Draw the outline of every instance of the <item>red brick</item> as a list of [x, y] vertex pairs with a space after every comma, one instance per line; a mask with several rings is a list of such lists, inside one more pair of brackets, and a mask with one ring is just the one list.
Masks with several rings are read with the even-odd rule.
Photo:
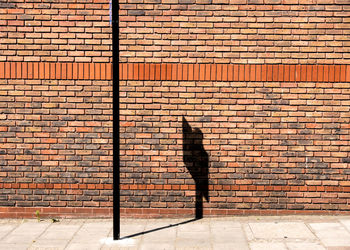
[[33, 79], [34, 75], [34, 66], [32, 62], [28, 62], [28, 68], [27, 66], [28, 70], [28, 79]]
[[233, 81], [234, 79], [234, 65], [228, 65], [228, 81]]
[[256, 81], [256, 65], [252, 64], [250, 66], [250, 81]]
[[63, 79], [62, 76], [61, 70], [62, 66], [62, 63], [58, 63], [54, 64], [55, 69], [54, 72], [55, 70], [55, 75], [53, 79]]
[[301, 65], [301, 74], [300, 81], [304, 82], [307, 81], [308, 74], [307, 69], [308, 69], [307, 65]]
[[22, 67], [21, 62], [17, 62], [16, 65], [16, 79], [21, 79], [22, 77]]
[[[145, 78], [145, 64], [141, 63], [139, 65], [139, 74], [138, 79], [140, 80], [144, 80]], [[170, 78], [171, 80], [171, 77]]]
[[329, 65], [329, 74], [328, 72], [329, 76], [329, 82], [334, 82], [335, 80], [335, 65]]
[[325, 82], [329, 82], [329, 65], [324, 65], [324, 71], [323, 69], [324, 76], [324, 80]]
[[324, 66], [322, 65], [317, 65], [317, 80], [318, 82], [322, 82], [324, 79]]
[[261, 80], [262, 82], [262, 65], [258, 64], [257, 66], [256, 64], [256, 81], [260, 82]]
[[193, 80], [198, 81], [200, 78], [200, 65], [198, 64], [194, 64], [193, 71], [194, 73]]
[[182, 69], [182, 77], [181, 79], [185, 81], [187, 81], [189, 76], [189, 72], [188, 67], [190, 65], [186, 64], [183, 64]]
[[[101, 80], [106, 80], [106, 63], [101, 63]], [[132, 75], [132, 79], [134, 79], [134, 74]], [[132, 69], [133, 74], [134, 72]]]
[[283, 81], [289, 82], [290, 80], [291, 82], [290, 74], [291, 70], [291, 66], [293, 65], [283, 65], [283, 73], [284, 71], [283, 75], [284, 75]]
[[155, 80], [160, 80], [161, 78], [161, 64], [156, 64], [155, 67]]
[[227, 81], [228, 79], [228, 69], [229, 65], [227, 64], [223, 64], [222, 67], [222, 81]]
[[171, 80], [177, 80], [177, 69], [178, 65], [176, 64], [172, 64], [172, 68], [171, 72], [172, 72]]
[[179, 81], [183, 80], [183, 65], [181, 64], [180, 63], [177, 67], [177, 76], [176, 80], [180, 80]]
[[244, 77], [244, 81], [250, 81], [250, 66], [251, 65], [247, 64], [245, 65], [244, 66], [244, 75], [245, 73]]
[[308, 82], [312, 81], [313, 70], [313, 66], [311, 65], [306, 65], [307, 68], [306, 71], [307, 76], [306, 79]]
[[166, 64], [166, 80], [172, 80], [172, 64]]
[[[135, 80], [139, 80], [139, 65], [138, 63], [134, 63], [133, 66], [133, 75], [132, 79]], [[107, 75], [106, 74], [106, 79], [108, 79]]]
[[346, 66], [348, 65], [341, 65], [340, 74], [340, 80], [341, 82], [345, 82], [346, 80]]
[[267, 81], [273, 81], [273, 70], [274, 66], [273, 68], [274, 65], [269, 65], [271, 64], [267, 65]]
[[161, 64], [161, 75], [160, 79], [162, 80], [166, 80], [167, 72], [166, 73], [167, 67], [166, 69], [166, 64]]
[[267, 81], [267, 76], [268, 74], [267, 69], [267, 65], [262, 65], [261, 70], [261, 80], [263, 81]]
[[237, 65], [239, 66], [238, 71], [238, 80], [240, 81], [244, 81], [245, 73], [245, 65], [241, 64]]
[[216, 80], [218, 81], [222, 81], [222, 66], [224, 65], [220, 64], [217, 64], [217, 65], [216, 71], [217, 70], [216, 74], [217, 72], [216, 76]]
[[349, 82], [350, 82], [350, 65], [346, 65], [346, 80], [344, 81]]
[[43, 70], [45, 70], [44, 63], [34, 63], [34, 78], [37, 79], [44, 79], [45, 75], [45, 71]]
[[217, 65], [215, 64], [211, 64], [210, 67], [210, 80], [215, 81], [216, 81], [217, 73]]
[[150, 72], [150, 64], [146, 64], [145, 67], [144, 81], [145, 80], [150, 80], [151, 79]]
[[206, 64], [205, 67], [205, 81], [209, 81], [211, 78], [211, 66], [210, 64]]
[[272, 80], [275, 81], [279, 81], [279, 65], [272, 65], [273, 71], [272, 76]]
[[61, 68], [61, 75], [62, 79], [67, 79], [68, 71], [67, 63], [62, 63]]
[[233, 80], [235, 81], [239, 81], [240, 69], [239, 65], [237, 64], [235, 64], [233, 68]]
[[301, 74], [302, 76], [301, 69], [301, 65], [296, 65], [295, 68], [295, 80], [296, 82], [300, 82], [301, 80]]
[[339, 82], [340, 81], [340, 77], [341, 69], [340, 65], [335, 65], [334, 68], [335, 66], [334, 73], [334, 80], [335, 82]]
[[[68, 71], [67, 78], [70, 79], [77, 80], [79, 79], [78, 72], [78, 65], [77, 63], [73, 63], [67, 66], [70, 68], [71, 66], [71, 72], [70, 72], [69, 72], [69, 68]], [[72, 74], [68, 74], [70, 73], [71, 73]]]
[[83, 78], [84, 80], [88, 80], [90, 77], [90, 71], [89, 73], [90, 69], [90, 64], [88, 63], [83, 63]]

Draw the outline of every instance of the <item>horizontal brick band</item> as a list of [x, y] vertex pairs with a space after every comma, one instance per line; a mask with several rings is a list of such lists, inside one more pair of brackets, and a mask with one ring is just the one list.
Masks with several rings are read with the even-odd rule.
[[[350, 192], [350, 186], [349, 182], [344, 181], [344, 183], [340, 183], [337, 185], [305, 185], [301, 186], [283, 185], [209, 185], [209, 190], [214, 191], [270, 191], [299, 192]], [[7, 189], [78, 189], [101, 190], [112, 190], [113, 187], [112, 184], [58, 184], [44, 183], [40, 184], [32, 183], [0, 183], [0, 188]], [[121, 184], [121, 190], [163, 190], [167, 191], [172, 190], [195, 191], [195, 185], [179, 185], [175, 184], [171, 185], [137, 184], [128, 185], [130, 184]]]
[[[113, 214], [113, 208], [101, 208], [79, 207], [0, 207], [0, 218], [36, 218], [36, 211], [39, 211], [40, 217], [44, 219], [47, 218], [112, 218]], [[243, 216], [254, 215], [329, 215], [350, 215], [350, 211], [328, 210], [296, 210], [290, 209], [286, 210], [258, 209], [222, 209], [204, 208], [203, 214], [208, 217], [213, 216], [235, 216], [239, 215]], [[166, 217], [171, 218], [183, 218], [192, 217], [195, 213], [195, 209], [189, 208], [121, 208], [120, 211], [121, 217], [126, 218], [162, 218]]]
[[[299, 210], [289, 209], [285, 210], [263, 209], [223, 209], [203, 208], [203, 214], [208, 217], [213, 216], [234, 216], [241, 215], [239, 216], [260, 215], [270, 216], [285, 215], [350, 215], [350, 211], [328, 210]], [[195, 214], [195, 210], [190, 208], [121, 208], [120, 211], [122, 217], [127, 218], [162, 218], [166, 217], [171, 218], [179, 218], [190, 217]]]
[[350, 65], [282, 65], [264, 64], [266, 65], [256, 64], [154, 64], [132, 63], [119, 63], [119, 76], [120, 80], [148, 80], [201, 81], [254, 81], [299, 82], [350, 82]]
[[36, 218], [36, 211], [39, 211], [41, 218], [111, 218], [113, 215], [113, 208], [85, 207], [0, 207], [0, 218]]
[[62, 80], [112, 80], [112, 63], [61, 63], [39, 62], [0, 62], [0, 79], [19, 79]]
[[[209, 190], [214, 191], [272, 191], [279, 192], [277, 191], [292, 192], [350, 192], [350, 186], [346, 185], [342, 186], [340, 183], [341, 186], [332, 186], [322, 185], [316, 186], [306, 185], [302, 186], [280, 185], [209, 185]], [[152, 185], [154, 184], [148, 185], [141, 184], [135, 185], [126, 185], [125, 184], [121, 185], [121, 190], [182, 190], [186, 190], [195, 191], [195, 185]]]
[[[350, 82], [350, 65], [277, 65], [267, 64], [263, 65], [251, 64], [154, 64], [132, 63], [119, 63], [119, 80], [150, 80], [189, 81], [254, 81], [299, 82]], [[59, 80], [112, 80], [112, 63], [61, 63], [39, 62], [0, 62], [0, 79], [26, 79]]]
[[0, 188], [5, 189], [81, 189], [86, 190], [84, 189], [95, 190], [112, 190], [114, 185], [110, 184], [62, 184], [42, 183], [0, 183]]

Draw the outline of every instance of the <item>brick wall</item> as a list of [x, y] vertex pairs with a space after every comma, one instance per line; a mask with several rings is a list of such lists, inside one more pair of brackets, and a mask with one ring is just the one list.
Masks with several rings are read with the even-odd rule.
[[[320, 213], [350, 213], [350, 139], [349, 134], [350, 110], [349, 21], [350, 3], [346, 0], [284, 0], [120, 0], [120, 106], [121, 211], [123, 216], [143, 217], [192, 215], [198, 199], [195, 185], [209, 184], [204, 189], [204, 215]], [[42, 216], [112, 216], [112, 94], [110, 5], [108, 0], [62, 0], [55, 2], [48, 0], [0, 0], [0, 177], [0, 217], [29, 217], [40, 209]], [[197, 162], [201, 162], [202, 173], [196, 173]]]
[[266, 63], [301, 64], [349, 64], [349, 39], [350, 5], [348, 0], [122, 0], [120, 7], [120, 48], [121, 62], [186, 63], [253, 63], [262, 64]]
[[196, 185], [190, 166], [185, 160], [188, 155], [184, 119], [193, 131], [199, 131], [203, 138], [201, 142], [207, 158], [209, 201], [204, 201], [204, 215], [232, 214], [337, 213], [348, 213], [350, 209], [350, 150], [349, 143], [350, 101], [349, 31], [350, 2], [339, 0], [292, 1], [272, 0], [243, 0], [239, 1], [219, 0], [125, 0], [120, 2], [120, 44], [121, 126], [122, 200], [123, 212], [143, 216], [157, 216], [193, 214], [196, 202]]
[[0, 0], [0, 170], [0, 217], [27, 217], [34, 216], [36, 210], [40, 210], [41, 216], [111, 216], [112, 208], [112, 169], [113, 165], [112, 126], [112, 96], [111, 65], [112, 47], [109, 4], [109, 0], [62, 0], [58, 1], [40, 0]]

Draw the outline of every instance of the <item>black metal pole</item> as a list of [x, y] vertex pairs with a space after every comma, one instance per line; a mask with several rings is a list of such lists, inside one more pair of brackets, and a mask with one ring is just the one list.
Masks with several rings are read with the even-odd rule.
[[112, 0], [112, 35], [113, 65], [113, 240], [120, 240], [120, 170], [119, 141], [119, 76], [118, 72], [119, 58], [119, 21], [118, 15], [119, 5], [118, 0]]

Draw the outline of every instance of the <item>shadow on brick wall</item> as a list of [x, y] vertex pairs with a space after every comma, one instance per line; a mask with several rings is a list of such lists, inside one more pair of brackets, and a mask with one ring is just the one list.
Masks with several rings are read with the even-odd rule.
[[203, 218], [203, 197], [209, 202], [209, 191], [208, 187], [209, 183], [208, 177], [209, 167], [208, 155], [203, 146], [203, 134], [199, 128], [192, 129], [184, 116], [182, 121], [183, 133], [183, 159], [184, 163], [191, 175], [195, 182], [196, 192], [196, 196], [195, 207], [196, 211], [195, 218], [199, 219]]

